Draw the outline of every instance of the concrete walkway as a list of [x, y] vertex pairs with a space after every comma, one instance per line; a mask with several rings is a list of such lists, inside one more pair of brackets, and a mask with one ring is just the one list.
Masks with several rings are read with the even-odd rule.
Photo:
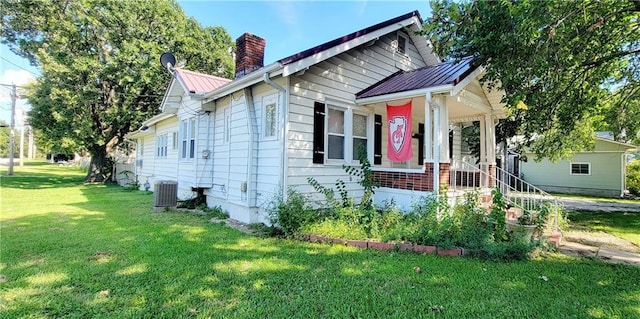
[[640, 212], [640, 200], [635, 203], [623, 203], [600, 201], [580, 198], [576, 198], [558, 197], [562, 202], [566, 211], [574, 211], [578, 210], [583, 211], [617, 211]]
[[573, 242], [563, 241], [558, 248], [559, 252], [569, 256], [580, 257], [597, 258], [606, 262], [613, 263], [620, 263], [640, 267], [640, 254], [627, 252], [605, 248], [596, 247]]

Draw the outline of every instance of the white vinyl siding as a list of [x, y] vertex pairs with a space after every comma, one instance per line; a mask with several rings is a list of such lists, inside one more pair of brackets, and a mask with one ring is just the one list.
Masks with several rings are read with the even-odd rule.
[[[288, 159], [286, 165], [288, 167], [287, 186], [295, 188], [302, 193], [315, 194], [305, 178], [313, 175], [318, 182], [328, 187], [334, 187], [337, 179], [345, 179], [345, 172], [341, 165], [326, 165], [332, 162], [343, 164], [346, 160], [329, 160], [328, 148], [329, 144], [325, 136], [325, 164], [313, 164], [314, 102], [323, 102], [330, 106], [336, 104], [331, 101], [342, 101], [349, 106], [355, 98], [355, 94], [398, 71], [400, 65], [404, 69], [416, 69], [427, 65], [418, 52], [409, 37], [404, 54], [399, 54], [391, 49], [392, 43], [397, 37], [397, 31], [379, 38], [373, 45], [362, 45], [309, 67], [304, 73], [290, 76], [290, 94], [287, 107], [288, 116], [287, 153]], [[366, 107], [354, 106], [352, 114], [367, 115], [367, 145], [370, 155], [369, 161], [373, 162], [373, 113], [383, 114]], [[355, 135], [346, 134], [350, 148], [345, 147], [344, 158], [356, 164], [353, 160], [354, 156], [353, 144]], [[352, 181], [346, 180], [347, 188], [356, 197], [360, 196], [361, 187], [354, 178]], [[344, 130], [353, 130], [352, 122], [348, 119]], [[329, 131], [328, 120], [329, 114], [325, 113], [325, 132]], [[334, 136], [338, 139], [338, 132]]]

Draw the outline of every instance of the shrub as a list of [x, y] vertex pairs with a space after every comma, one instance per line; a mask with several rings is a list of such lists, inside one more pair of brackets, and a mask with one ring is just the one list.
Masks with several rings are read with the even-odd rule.
[[300, 230], [302, 226], [307, 225], [320, 219], [319, 211], [312, 209], [309, 205], [308, 198], [292, 189], [288, 189], [286, 200], [283, 197], [281, 193], [276, 194], [269, 203], [267, 209], [268, 217], [271, 224], [275, 227], [279, 228], [283, 234], [288, 237], [292, 236]]
[[627, 188], [632, 195], [640, 196], [640, 160], [635, 160], [627, 165], [627, 176], [626, 178]]

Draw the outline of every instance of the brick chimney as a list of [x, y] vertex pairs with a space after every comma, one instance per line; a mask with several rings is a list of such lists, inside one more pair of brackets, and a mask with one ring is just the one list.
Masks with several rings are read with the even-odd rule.
[[266, 43], [265, 39], [249, 33], [245, 33], [236, 39], [236, 59], [235, 57], [236, 68], [235, 79], [238, 79], [264, 66], [264, 51]]

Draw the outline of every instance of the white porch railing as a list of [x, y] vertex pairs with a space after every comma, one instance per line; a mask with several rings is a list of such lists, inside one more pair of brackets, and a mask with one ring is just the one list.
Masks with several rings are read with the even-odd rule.
[[[502, 194], [504, 199], [512, 206], [521, 210], [521, 212], [528, 212], [532, 214], [539, 211], [546, 205], [551, 205], [552, 208], [550, 216], [554, 227], [554, 231], [558, 231], [558, 214], [563, 205], [560, 200], [541, 189], [502, 169], [492, 164], [482, 163], [478, 165], [474, 165], [460, 161], [451, 164], [450, 171], [449, 190], [456, 192], [463, 191], [475, 191], [481, 194], [489, 194], [491, 189], [498, 188]], [[496, 170], [493, 175], [491, 170]]]

